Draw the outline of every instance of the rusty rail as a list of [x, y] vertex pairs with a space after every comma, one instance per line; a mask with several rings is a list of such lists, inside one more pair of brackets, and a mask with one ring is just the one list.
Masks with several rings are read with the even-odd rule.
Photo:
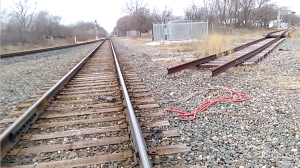
[[[55, 95], [76, 75], [87, 62], [102, 45], [106, 41], [104, 40], [91, 52], [86, 56], [69, 72], [56, 83], [31, 106], [11, 125], [0, 135], [1, 149], [1, 161], [6, 155], [13, 147], [19, 140], [22, 136], [29, 128], [38, 118], [45, 110], [44, 110], [53, 97]], [[135, 114], [124, 79], [113, 45], [112, 41], [110, 39], [110, 44], [114, 61], [116, 66], [119, 81], [121, 85], [121, 89], [123, 93], [125, 109], [128, 115], [129, 128], [131, 133], [131, 137], [133, 142], [133, 146], [137, 156], [139, 153], [139, 160], [142, 164], [144, 168], [151, 168], [152, 166], [148, 154], [144, 139], [139, 125], [138, 120]]]
[[152, 167], [152, 163], [151, 165], [149, 158], [147, 151], [147, 147], [146, 147], [144, 139], [142, 135], [142, 132], [138, 123], [137, 118], [134, 111], [129, 95], [120, 66], [119, 65], [118, 61], [113, 45], [112, 41], [110, 41], [113, 54], [117, 70], [119, 78], [120, 83], [122, 88], [122, 92], [123, 92], [127, 110], [130, 118], [129, 123], [133, 138], [132, 136], [132, 138], [134, 147], [136, 150], [135, 152], [139, 154], [141, 162], [142, 162], [143, 168], [150, 168]]
[[266, 35], [265, 37], [268, 38], [274, 38], [270, 36], [278, 32], [282, 31], [284, 30], [277, 30], [275, 31], [271, 32]]
[[[279, 30], [272, 32], [268, 33], [266, 36], [266, 38], [275, 38], [279, 37], [284, 38], [287, 33], [289, 33], [289, 32], [294, 30], [294, 28], [291, 28], [287, 29]], [[283, 33], [280, 33], [281, 32]], [[281, 34], [278, 34], [279, 33]]]
[[240, 46], [236, 47], [231, 50], [228, 50], [215, 54], [202, 58], [192, 61], [176, 66], [166, 69], [168, 70], [168, 74], [171, 74], [184, 70], [184, 69], [193, 68], [200, 64], [205, 63], [211, 60], [215, 59], [219, 56], [225, 56], [231, 53], [231, 52], [235, 52], [245, 48], [249, 46], [250, 45], [257, 43], [265, 39], [266, 38], [260, 38], [262, 39], [255, 40], [246, 44], [244, 44]]
[[82, 67], [88, 60], [105, 41], [104, 39], [97, 47], [86, 56], [70, 71], [62, 78], [52, 87], [40, 98], [30, 107], [11, 125], [0, 135], [1, 151], [1, 160], [5, 157], [8, 151], [18, 142], [21, 137], [21, 135], [29, 129], [30, 125], [34, 123], [37, 120], [38, 116], [44, 112], [44, 109], [48, 103], [59, 90], [64, 87], [64, 86]]
[[[234, 48], [234, 49], [221, 52], [222, 53], [215, 54], [199, 59], [185, 63], [169, 68], [166, 69], [168, 70], [167, 74], [172, 74], [181, 71], [185, 69], [191, 69], [196, 67], [201, 64], [203, 64], [207, 62], [218, 58], [218, 56], [224, 56], [228, 55], [231, 51], [235, 52], [245, 48], [259, 42], [264, 40], [272, 34], [275, 33], [282, 31], [284, 31], [277, 37], [279, 38], [283, 37], [288, 30], [289, 32], [289, 29], [285, 29], [287, 30], [280, 30], [269, 33], [266, 37], [256, 40], [255, 40], [251, 42]], [[238, 58], [227, 63], [226, 64], [225, 66], [214, 70], [214, 72], [212, 76], [215, 76], [220, 73], [222, 69], [227, 70], [229, 65], [233, 65], [234, 66], [250, 58], [256, 54], [254, 54], [249, 53], [248, 56], [241, 56], [244, 58]], [[265, 45], [268, 45], [269, 47], [269, 43]], [[254, 52], [257, 54], [259, 52]], [[263, 50], [258, 51], [260, 52], [261, 51]]]
[[252, 57], [262, 51], [267, 48], [274, 43], [280, 39], [280, 37], [277, 38], [260, 47], [256, 49], [249, 53], [237, 58], [226, 63], [212, 70], [212, 77], [216, 76], [223, 72], [224, 72], [232, 67], [237, 65]]
[[[224, 72], [232, 67], [237, 65], [240, 64], [246, 60], [250, 58], [267, 48], [273, 44], [277, 41], [282, 37], [284, 36], [287, 31], [289, 31], [289, 29], [287, 29], [281, 33], [278, 37], [262, 46], [256, 49], [249, 53], [237, 58], [226, 63], [212, 70], [212, 77], [216, 76], [221, 73]], [[279, 30], [278, 32], [280, 32]]]
[[101, 40], [97, 40], [81, 43], [74, 44], [61, 46], [56, 47], [52, 47], [40, 49], [31, 50], [18, 52], [13, 53], [3, 54], [0, 55], [0, 59], [10, 58], [13, 57], [20, 56], [28, 54], [33, 54], [43, 52], [55, 50], [69, 48], [78, 46], [82, 45], [89, 44], [96, 42], [102, 41], [102, 38]]

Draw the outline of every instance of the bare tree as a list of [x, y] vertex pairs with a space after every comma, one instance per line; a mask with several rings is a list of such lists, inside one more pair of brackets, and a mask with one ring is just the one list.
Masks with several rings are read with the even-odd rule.
[[154, 6], [152, 14], [153, 14], [154, 23], [155, 22], [162, 22], [166, 23], [170, 21], [172, 18], [172, 9], [167, 7], [166, 6], [164, 11], [159, 11], [156, 6], [155, 8]]
[[20, 0], [16, 1], [13, 1], [14, 6], [11, 6], [11, 9], [13, 16], [17, 18], [20, 24], [22, 32], [23, 31], [28, 31], [31, 27], [33, 20], [36, 15], [37, 2], [36, 1], [34, 2], [30, 0]]
[[276, 20], [278, 11], [275, 6], [276, 5], [271, 4], [269, 5], [267, 5], [260, 8], [255, 11], [256, 12], [255, 21], [256, 19], [258, 23], [259, 23], [261, 27], [266, 26], [268, 26], [270, 21], [272, 20]]
[[142, 0], [130, 0], [126, 2], [123, 8], [123, 11], [128, 14], [130, 15], [137, 16], [141, 14], [139, 13], [143, 13], [143, 10], [147, 9], [148, 4], [146, 3]]
[[[51, 15], [48, 11], [36, 11], [36, 6], [29, 6], [32, 5], [36, 5], [36, 3], [29, 3], [29, 0], [17, 1], [19, 2], [14, 2], [13, 6], [9, 8], [11, 10], [5, 10], [1, 11], [1, 36], [0, 40], [2, 45], [13, 45], [29, 43], [48, 44], [48, 40], [46, 39], [52, 38], [57, 39], [72, 38], [71, 42], [73, 42], [74, 35], [76, 35], [78, 40], [86, 40], [94, 38], [94, 22], [86, 22], [82, 21], [72, 25], [62, 25], [61, 22], [62, 16]], [[97, 25], [97, 28], [99, 37], [102, 37], [106, 35], [106, 32], [104, 28]]]
[[186, 17], [191, 20], [208, 19], [209, 21], [209, 25], [213, 28], [226, 28], [233, 27], [238, 28], [243, 27], [248, 28], [256, 26], [267, 26], [267, 23], [274, 19], [274, 14], [277, 10], [275, 4], [274, 6], [273, 0], [203, 0], [203, 7], [198, 6], [193, 3], [187, 8], [185, 10]]
[[203, 10], [204, 8], [205, 18], [208, 19], [209, 23], [209, 26], [212, 28], [214, 28], [216, 17], [215, 19], [216, 3], [217, 3], [216, 0], [203, 0], [204, 5]]
[[8, 28], [5, 26], [8, 26], [9, 21], [11, 18], [9, 13], [7, 9], [6, 8], [2, 10], [1, 13], [0, 17], [0, 21], [1, 25], [0, 23], [0, 29], [2, 30]]
[[151, 16], [151, 12], [149, 8], [148, 9], [148, 4], [146, 3], [142, 0], [128, 0], [125, 4], [123, 8], [123, 11], [128, 14], [134, 16], [140, 22], [142, 26], [140, 27], [140, 31], [142, 32], [146, 32], [150, 29], [151, 29], [152, 20]]
[[188, 8], [184, 9], [185, 15], [188, 20], [197, 21], [203, 20], [205, 16], [205, 12], [203, 7], [200, 7], [195, 4], [194, 1], [193, 1], [191, 5]]
[[118, 34], [121, 35], [119, 36], [126, 35], [126, 31], [135, 30], [139, 30], [142, 25], [141, 24], [134, 16], [131, 15], [127, 15], [123, 17], [119, 19], [118, 19], [117, 23], [114, 29], [115, 33], [118, 29]]

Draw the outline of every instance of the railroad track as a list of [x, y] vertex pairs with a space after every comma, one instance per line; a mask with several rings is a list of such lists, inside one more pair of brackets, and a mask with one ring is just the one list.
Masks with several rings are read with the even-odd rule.
[[43, 52], [56, 50], [61, 49], [69, 48], [92, 43], [104, 40], [104, 38], [100, 40], [88, 41], [90, 42], [85, 42], [74, 44], [61, 46], [45, 48], [41, 49], [30, 50], [26, 51], [10, 53], [6, 54], [2, 54], [0, 55], [0, 59], [10, 58], [18, 56], [21, 56], [29, 54], [33, 54]]
[[287, 34], [290, 32], [296, 30], [293, 28], [289, 28], [291, 29], [285, 29], [272, 32], [268, 33], [266, 36], [266, 38], [278, 38], [279, 37], [284, 38], [286, 35]]
[[189, 147], [184, 144], [162, 145], [152, 146], [148, 141], [177, 138], [181, 136], [176, 130], [168, 129], [170, 123], [165, 119], [163, 111], [159, 107], [158, 103], [154, 100], [141, 79], [137, 76], [132, 68], [123, 59], [119, 63], [111, 40], [105, 40], [95, 49], [82, 60], [70, 71], [60, 79], [45, 86], [41, 92], [19, 105], [19, 111], [12, 112], [9, 118], [0, 121], [2, 132], [0, 137], [1, 143], [1, 167], [16, 167], [20, 168], [35, 167], [107, 167], [111, 166], [134, 167], [138, 165], [145, 167], [153, 167], [149, 157], [153, 160], [154, 156], [167, 155], [190, 151]]
[[265, 37], [240, 46], [233, 49], [229, 50], [223, 52], [199, 59], [182, 64], [174, 67], [168, 68], [168, 74], [172, 74], [180, 71], [186, 69], [210, 68], [214, 68], [212, 71], [212, 75], [213, 77], [218, 75], [237, 65], [252, 65], [257, 63], [265, 57], [283, 41], [286, 34], [295, 29], [288, 29], [286, 30], [281, 30], [269, 33]]

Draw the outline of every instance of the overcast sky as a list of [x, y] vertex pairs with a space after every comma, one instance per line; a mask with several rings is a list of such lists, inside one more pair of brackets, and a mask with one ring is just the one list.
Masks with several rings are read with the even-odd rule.
[[[80, 20], [88, 21], [92, 21], [97, 20], [97, 22], [109, 32], [113, 30], [117, 20], [121, 17], [125, 15], [125, 13], [122, 13], [122, 7], [127, 0], [37, 0], [38, 4], [39, 10], [47, 10], [50, 14], [57, 15], [61, 16], [63, 18], [62, 23], [67, 24], [71, 23], [75, 23]], [[159, 10], [164, 10], [165, 6], [167, 6], [173, 9], [173, 15], [183, 16], [183, 9], [191, 4], [193, 0], [145, 0], [151, 7], [157, 6]], [[292, 11], [296, 11], [296, 14], [300, 15], [300, 0], [272, 0], [281, 6], [286, 6], [291, 7]], [[6, 7], [10, 5], [12, 0], [1, 0], [1, 10]], [[204, 0], [194, 0], [197, 5], [201, 5]]]

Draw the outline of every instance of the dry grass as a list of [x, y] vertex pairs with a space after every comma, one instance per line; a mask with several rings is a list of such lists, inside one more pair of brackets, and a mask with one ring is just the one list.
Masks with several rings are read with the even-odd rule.
[[143, 43], [147, 43], [152, 42], [152, 39], [151, 38], [143, 37], [129, 37], [132, 39], [136, 41], [139, 41]]
[[173, 47], [169, 47], [172, 48], [177, 52], [191, 52], [195, 50], [195, 48], [199, 47], [198, 46], [198, 42], [185, 42], [181, 43], [173, 44]]
[[300, 89], [300, 77], [298, 76], [278, 76], [278, 84], [281, 88], [290, 89]]
[[230, 32], [222, 33], [214, 32], [209, 34], [209, 36], [205, 37], [198, 42], [192, 42], [182, 43], [176, 44], [176, 47], [174, 47], [173, 51], [180, 52], [188, 52], [192, 53], [194, 57], [199, 58], [210, 55], [214, 54], [227, 50], [229, 50], [240, 45], [263, 37], [263, 35], [271, 31], [273, 31], [268, 29], [252, 30], [247, 30], [241, 29], [243, 30], [235, 30]]
[[123, 38], [127, 38], [135, 40], [139, 40], [145, 42], [152, 42], [152, 34], [148, 33], [142, 33], [141, 36], [131, 37], [125, 37]]
[[297, 46], [295, 50], [299, 52], [300, 52], [300, 46]]
[[152, 42], [151, 35], [150, 37], [148, 36], [140, 36], [136, 37], [124, 37], [132, 40], [134, 40], [136, 42], [137, 41], [141, 42], [141, 44]]
[[233, 73], [248, 72], [254, 72], [252, 71], [261, 72], [265, 72], [272, 71], [272, 67], [268, 65], [261, 62], [260, 63], [251, 65], [243, 66], [238, 66], [231, 69], [229, 70], [232, 71]]
[[292, 40], [296, 40], [300, 38], [300, 33], [295, 30], [291, 32], [290, 32], [287, 37], [288, 39]]
[[[31, 44], [15, 45], [11, 45], [1, 46], [1, 54], [4, 54], [18, 52], [30, 50], [40, 49], [44, 48], [60, 46], [66, 45], [73, 44], [75, 43], [73, 38], [68, 38], [70, 39], [56, 39], [52, 41], [53, 40], [48, 40], [48, 39], [41, 42], [37, 44]], [[86, 41], [90, 41], [92, 39], [90, 39]]]
[[184, 59], [185, 58], [170, 58], [164, 61], [167, 63], [172, 64], [177, 64], [185, 62]]

